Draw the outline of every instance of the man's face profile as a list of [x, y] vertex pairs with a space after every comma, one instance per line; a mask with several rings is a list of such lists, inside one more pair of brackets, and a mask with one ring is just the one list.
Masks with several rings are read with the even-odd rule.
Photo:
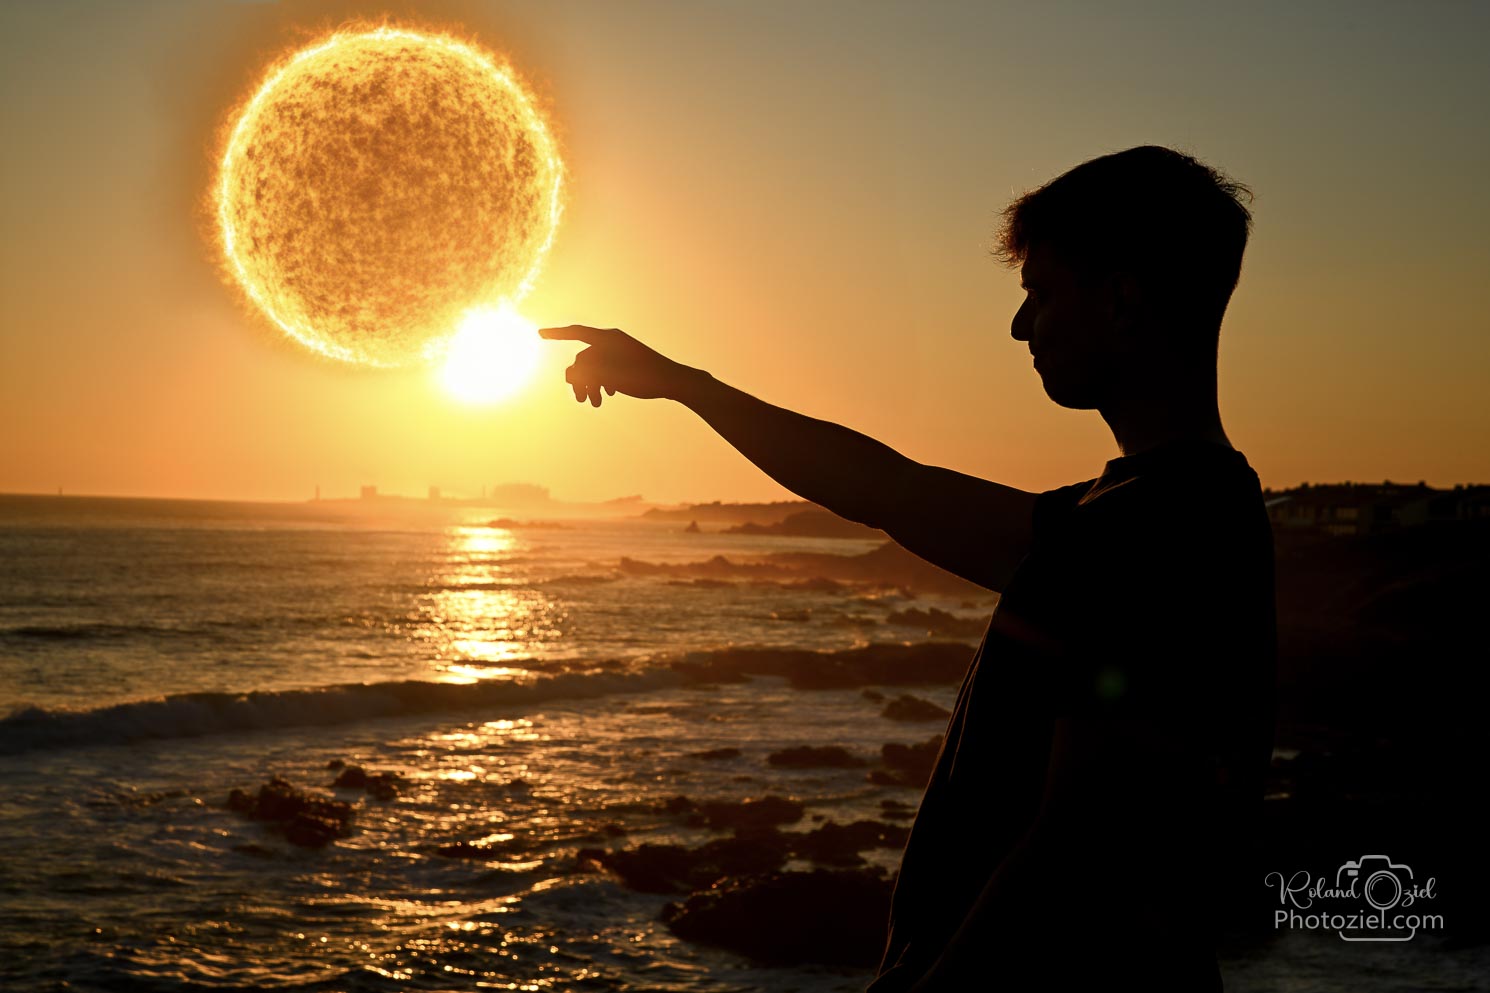
[[1011, 333], [1015, 340], [1027, 342], [1047, 395], [1060, 406], [1075, 409], [1098, 408], [1117, 357], [1112, 307], [1108, 304], [1101, 285], [1082, 281], [1047, 245], [1032, 246], [1021, 268], [1021, 284], [1027, 296], [1012, 320]]

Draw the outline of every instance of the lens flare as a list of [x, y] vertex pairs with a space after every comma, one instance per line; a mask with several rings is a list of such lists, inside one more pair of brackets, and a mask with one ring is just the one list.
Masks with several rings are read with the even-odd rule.
[[441, 376], [444, 386], [451, 394], [468, 403], [479, 404], [491, 403], [509, 396], [527, 381], [538, 360], [540, 340], [536, 325], [527, 321], [505, 304], [497, 308], [483, 308], [468, 312], [455, 335], [446, 344]]
[[224, 271], [263, 315], [292, 339], [330, 358], [380, 367], [439, 359], [467, 313], [523, 298], [536, 279], [562, 213], [563, 166], [550, 127], [511, 68], [491, 54], [450, 36], [385, 26], [337, 32], [279, 60], [224, 127], [219, 166], [211, 194]]

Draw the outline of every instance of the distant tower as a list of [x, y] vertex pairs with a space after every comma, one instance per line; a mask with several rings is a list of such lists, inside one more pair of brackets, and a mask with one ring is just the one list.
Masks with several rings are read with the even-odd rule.
[[369, 500], [377, 498], [378, 494], [376, 485], [363, 485], [360, 489], [360, 497], [364, 500]]
[[314, 501], [319, 502], [321, 498], [320, 486], [316, 485], [315, 492]]
[[428, 489], [428, 499], [431, 501], [439, 501], [441, 498], [441, 492], [439, 487], [431, 485]]

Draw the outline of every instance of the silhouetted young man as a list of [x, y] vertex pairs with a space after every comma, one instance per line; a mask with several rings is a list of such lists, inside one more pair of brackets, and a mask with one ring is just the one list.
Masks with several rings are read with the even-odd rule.
[[1020, 269], [1027, 297], [1013, 319], [1013, 339], [1027, 343], [1048, 396], [1063, 407], [1099, 410], [1122, 452], [1091, 479], [1036, 494], [912, 461], [861, 434], [770, 405], [661, 356], [619, 330], [545, 329], [545, 337], [587, 342], [567, 374], [577, 399], [600, 405], [602, 392], [678, 399], [783, 486], [852, 520], [875, 526], [927, 560], [1002, 595], [962, 685], [939, 757], [902, 858], [883, 961], [869, 991], [1082, 990], [1208, 991], [1221, 989], [1212, 936], [1219, 911], [1234, 895], [1271, 751], [1275, 644], [1272, 538], [1256, 475], [1222, 430], [1216, 391], [1217, 341], [1251, 226], [1243, 189], [1189, 156], [1149, 145], [1085, 162], [1006, 209], [1000, 254]]

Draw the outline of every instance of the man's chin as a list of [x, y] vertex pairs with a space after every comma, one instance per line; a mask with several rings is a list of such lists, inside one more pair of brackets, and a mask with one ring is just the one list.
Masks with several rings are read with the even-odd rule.
[[1048, 397], [1059, 406], [1070, 409], [1086, 410], [1098, 408], [1097, 391], [1085, 383], [1074, 383], [1068, 380], [1046, 374], [1042, 376], [1042, 384]]

